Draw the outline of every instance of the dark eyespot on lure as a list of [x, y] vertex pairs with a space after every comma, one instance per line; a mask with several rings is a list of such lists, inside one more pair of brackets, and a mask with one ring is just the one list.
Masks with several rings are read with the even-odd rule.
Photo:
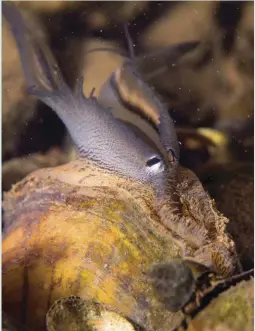
[[[22, 14], [15, 6], [2, 2], [3, 14], [9, 24], [18, 47], [22, 65], [26, 77], [28, 88], [28, 92], [35, 96], [54, 110], [65, 124], [78, 150], [80, 157], [86, 157], [94, 161], [106, 171], [114, 172], [123, 176], [153, 185], [156, 189], [160, 189], [164, 186], [165, 176], [165, 170], [167, 166], [167, 160], [161, 152], [150, 145], [136, 133], [121, 121], [117, 119], [93, 97], [93, 93], [88, 97], [83, 96], [83, 79], [79, 79], [74, 93], [66, 83], [52, 54], [46, 45], [42, 45], [33, 37], [31, 32], [23, 19]], [[155, 162], [149, 162], [152, 158]]]

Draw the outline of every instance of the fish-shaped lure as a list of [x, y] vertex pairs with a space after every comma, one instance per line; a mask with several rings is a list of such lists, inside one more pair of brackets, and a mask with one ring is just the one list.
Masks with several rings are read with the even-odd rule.
[[165, 158], [157, 149], [152, 147], [148, 144], [137, 134], [121, 121], [116, 118], [109, 111], [99, 104], [96, 98], [92, 95], [85, 97], [83, 93], [83, 78], [79, 78], [75, 92], [72, 91], [65, 81], [54, 58], [47, 45], [43, 45], [37, 40], [33, 36], [24, 20], [20, 11], [13, 5], [3, 2], [2, 5], [4, 17], [7, 19], [17, 44], [19, 51], [24, 74], [25, 74], [29, 93], [35, 96], [54, 110], [66, 126], [77, 148], [80, 157], [86, 157], [94, 161], [105, 170], [136, 180], [148, 183], [158, 189], [163, 187], [165, 179], [165, 170], [168, 166]]

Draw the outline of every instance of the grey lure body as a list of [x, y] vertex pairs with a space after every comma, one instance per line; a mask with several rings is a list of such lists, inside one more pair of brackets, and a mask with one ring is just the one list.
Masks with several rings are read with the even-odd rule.
[[[157, 193], [163, 194], [166, 169], [171, 167], [174, 174], [176, 167], [169, 164], [167, 157], [123, 122], [116, 118], [91, 95], [87, 99], [83, 94], [83, 80], [79, 79], [75, 94], [66, 84], [51, 53], [47, 49], [45, 45], [41, 45], [31, 34], [22, 17], [21, 13], [13, 6], [2, 2], [3, 14], [10, 26], [18, 47], [24, 73], [26, 77], [29, 93], [35, 96], [54, 110], [65, 124], [79, 152], [80, 157], [86, 157], [96, 162], [104, 169], [132, 179], [153, 185]], [[172, 121], [164, 109], [160, 115], [160, 120], [162, 127], [166, 124], [170, 124], [171, 130], [163, 128], [166, 145], [178, 155], [178, 143]], [[146, 93], [153, 94], [146, 85]]]

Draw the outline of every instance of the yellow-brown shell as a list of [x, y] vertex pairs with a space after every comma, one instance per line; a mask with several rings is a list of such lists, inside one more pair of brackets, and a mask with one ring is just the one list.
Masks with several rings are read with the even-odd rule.
[[[232, 287], [228, 290], [224, 292], [210, 302], [210, 304], [199, 313], [197, 315], [194, 319], [188, 322], [188, 326], [187, 331], [240, 331], [238, 330], [249, 331], [253, 330], [254, 322], [254, 280], [253, 278], [248, 281], [243, 281]], [[180, 327], [178, 331], [182, 330]]]
[[181, 253], [173, 243], [170, 235], [160, 223], [149, 204], [151, 193], [149, 189], [113, 176], [101, 173], [89, 164], [81, 161], [75, 161], [66, 165], [37, 171], [15, 185], [11, 191], [6, 194], [3, 205], [5, 216], [5, 230], [2, 248], [2, 261], [3, 271], [2, 282], [4, 311], [27, 326], [36, 330], [44, 330], [46, 312], [56, 299], [71, 296], [78, 296], [85, 300], [95, 300], [148, 330], [166, 330], [177, 325], [181, 318], [180, 314], [169, 313], [154, 298], [146, 273], [153, 263], [169, 261]]

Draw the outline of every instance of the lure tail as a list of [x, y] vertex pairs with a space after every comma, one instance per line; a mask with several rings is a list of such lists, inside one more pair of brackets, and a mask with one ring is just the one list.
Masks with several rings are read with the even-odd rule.
[[[4, 1], [2, 4], [3, 15], [10, 27], [18, 49], [21, 63], [26, 80], [28, 94], [34, 95], [36, 97], [55, 111], [67, 127], [69, 129], [70, 123], [72, 124], [72, 118], [77, 118], [75, 111], [78, 113], [78, 102], [82, 102], [83, 94], [82, 88], [83, 80], [79, 79], [77, 86], [77, 92], [75, 95], [65, 81], [58, 65], [46, 41], [37, 36], [38, 30], [37, 31], [30, 26], [21, 10], [11, 3]], [[42, 28], [38, 23], [38, 29]]]
[[2, 12], [9, 25], [16, 42], [19, 51], [22, 67], [27, 83], [28, 89], [36, 88], [38, 90], [52, 92], [63, 87], [64, 81], [53, 55], [47, 46], [47, 44], [42, 42], [41, 38], [36, 38], [36, 35], [32, 34], [22, 13], [16, 6], [9, 2], [3, 0], [2, 5]]

